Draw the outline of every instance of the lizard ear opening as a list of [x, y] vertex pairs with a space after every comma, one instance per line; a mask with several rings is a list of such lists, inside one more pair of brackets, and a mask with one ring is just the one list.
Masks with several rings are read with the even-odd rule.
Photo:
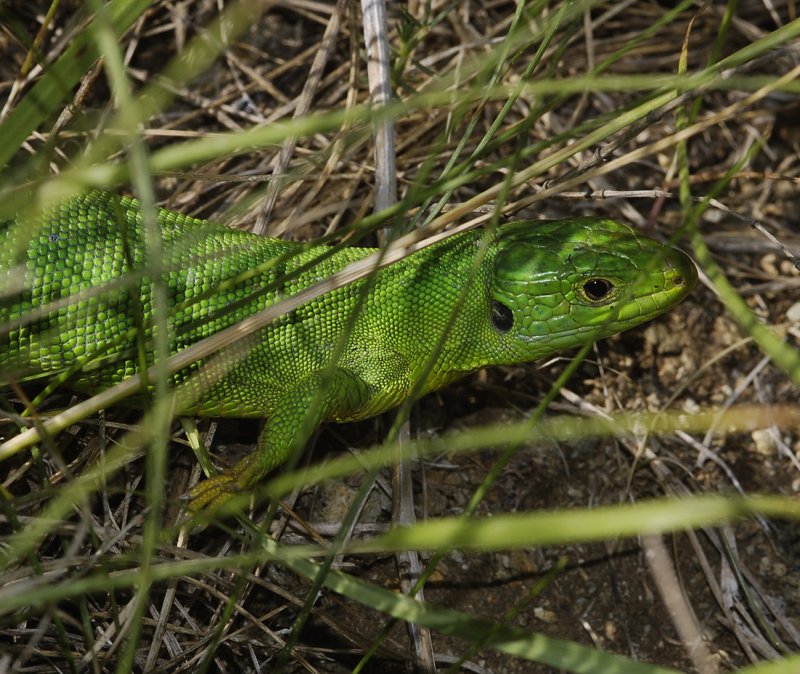
[[491, 307], [491, 320], [494, 327], [501, 333], [507, 333], [513, 326], [513, 314], [510, 308], [496, 300], [493, 300]]

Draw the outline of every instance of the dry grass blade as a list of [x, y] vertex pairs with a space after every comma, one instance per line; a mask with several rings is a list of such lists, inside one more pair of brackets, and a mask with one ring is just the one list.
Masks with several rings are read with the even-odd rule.
[[[800, 484], [800, 393], [790, 375], [800, 339], [797, 214], [800, 210], [800, 19], [791, 0], [568, 2], [432, 0], [384, 3], [302, 0], [173, 3], [112, 0], [104, 6], [126, 31], [99, 61], [101, 39], [89, 4], [64, 0], [47, 4], [4, 3], [0, 10], [0, 207], [4, 218], [28, 188], [40, 199], [85, 185], [130, 181], [172, 209], [285, 238], [385, 245], [378, 253], [167, 359], [161, 366], [175, 372], [198, 361], [244, 357], [257, 331], [334, 288], [360, 279], [448, 236], [503, 218], [556, 218], [587, 214], [630, 221], [657, 238], [707, 247], [701, 285], [685, 303], [649, 325], [599, 343], [582, 362], [559, 360], [484, 372], [425, 398], [413, 408], [410, 437], [399, 446], [385, 443], [391, 418], [321, 430], [301, 467], [274, 476], [261, 490], [280, 512], [256, 498], [248, 516], [218, 522], [200, 534], [180, 528], [181, 495], [198, 471], [177, 427], [172, 427], [162, 493], [145, 470], [157, 423], [192, 404], [183, 388], [160, 397], [146, 416], [126, 405], [143, 385], [137, 376], [88, 398], [23, 383], [0, 396], [0, 671], [222, 671], [403, 672], [411, 666], [441, 671], [641, 673], [737, 671], [800, 652], [800, 558], [798, 522], [759, 515], [652, 538], [647, 525], [538, 546], [497, 545], [507, 514], [565, 511], [564, 528], [581, 525], [598, 507], [704, 494], [717, 506], [764, 492], [776, 515], [795, 513]], [[212, 431], [200, 421], [189, 441], [209, 464], [224, 465], [254, 445], [257, 428], [221, 419]], [[369, 544], [424, 533], [428, 524], [447, 523], [465, 541], [431, 557], [425, 550], [399, 551], [414, 577], [399, 575], [392, 555]], [[135, 170], [127, 169], [133, 133], [146, 149]], [[413, 455], [393, 488], [387, 474], [400, 456]], [[391, 498], [402, 495], [401, 528], [392, 534]], [[425, 577], [425, 603], [402, 594]], [[113, 91], [122, 96], [127, 82], [132, 104], [115, 109]], [[36, 424], [22, 431], [25, 407], [36, 408]]]

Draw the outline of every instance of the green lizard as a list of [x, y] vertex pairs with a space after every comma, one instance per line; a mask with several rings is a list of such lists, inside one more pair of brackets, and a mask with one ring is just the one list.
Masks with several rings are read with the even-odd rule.
[[[422, 395], [488, 365], [527, 362], [625, 330], [665, 312], [686, 297], [697, 281], [696, 267], [686, 255], [640, 235], [626, 225], [603, 219], [578, 218], [559, 221], [519, 221], [500, 226], [484, 243], [485, 232], [472, 230], [447, 238], [365, 278], [312, 299], [251, 336], [244, 356], [214, 360], [212, 369], [196, 363], [173, 374], [174, 384], [189, 384], [194, 402], [184, 414], [267, 418], [255, 451], [229, 470], [198, 484], [189, 494], [192, 509], [218, 506], [231, 494], [247, 488], [286, 459], [308, 431], [324, 421], [342, 422], [370, 417], [398, 405], [415, 392]], [[71, 387], [92, 392], [120, 381], [137, 371], [137, 347], [153, 338], [152, 283], [141, 273], [145, 260], [144, 230], [137, 201], [94, 191], [61, 204], [42, 214], [0, 223], [0, 383], [67, 371]], [[164, 280], [170, 306], [168, 330], [171, 353], [178, 352], [373, 253], [375, 249], [314, 247], [249, 234], [161, 209], [156, 217], [162, 235]], [[427, 376], [417, 392], [413, 387], [423, 373]]]

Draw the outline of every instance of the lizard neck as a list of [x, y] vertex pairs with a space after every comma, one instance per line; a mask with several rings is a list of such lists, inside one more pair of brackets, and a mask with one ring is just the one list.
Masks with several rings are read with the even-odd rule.
[[383, 270], [376, 281], [374, 297], [371, 301], [389, 326], [386, 332], [390, 346], [402, 352], [408, 362], [410, 371], [416, 375], [421, 374], [430, 367], [424, 392], [435, 390], [454, 380], [483, 367], [492, 360], [491, 347], [493, 328], [490, 317], [491, 304], [490, 283], [496, 248], [494, 241], [483, 246], [485, 231], [471, 231], [453, 237], [416, 253], [400, 263]]

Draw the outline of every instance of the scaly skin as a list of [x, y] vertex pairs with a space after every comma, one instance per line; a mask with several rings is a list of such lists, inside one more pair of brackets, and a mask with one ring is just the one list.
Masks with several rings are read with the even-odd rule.
[[[174, 384], [188, 384], [196, 404], [182, 412], [200, 415], [267, 418], [255, 452], [228, 471], [199, 484], [190, 494], [192, 510], [218, 506], [231, 494], [249, 487], [288, 457], [320, 422], [364, 419], [389, 409], [409, 398], [443, 332], [447, 332], [419, 394], [427, 393], [487, 365], [524, 363], [622, 331], [660, 315], [685, 298], [697, 280], [696, 268], [687, 255], [641, 236], [626, 225], [607, 220], [581, 218], [561, 221], [520, 221], [501, 226], [479, 258], [483, 231], [464, 232], [420, 251], [374, 275], [312, 300], [248, 338], [247, 355], [203, 369], [202, 362], [174, 374]], [[70, 386], [91, 392], [118, 382], [137, 371], [137, 313], [148, 341], [152, 336], [152, 286], [147, 278], [129, 272], [144, 266], [145, 248], [137, 201], [95, 192], [64, 203], [41, 216], [0, 223], [0, 383], [71, 370]], [[173, 354], [369, 255], [375, 249], [351, 248], [338, 251], [259, 237], [161, 209], [158, 214], [170, 308], [169, 337]]]

